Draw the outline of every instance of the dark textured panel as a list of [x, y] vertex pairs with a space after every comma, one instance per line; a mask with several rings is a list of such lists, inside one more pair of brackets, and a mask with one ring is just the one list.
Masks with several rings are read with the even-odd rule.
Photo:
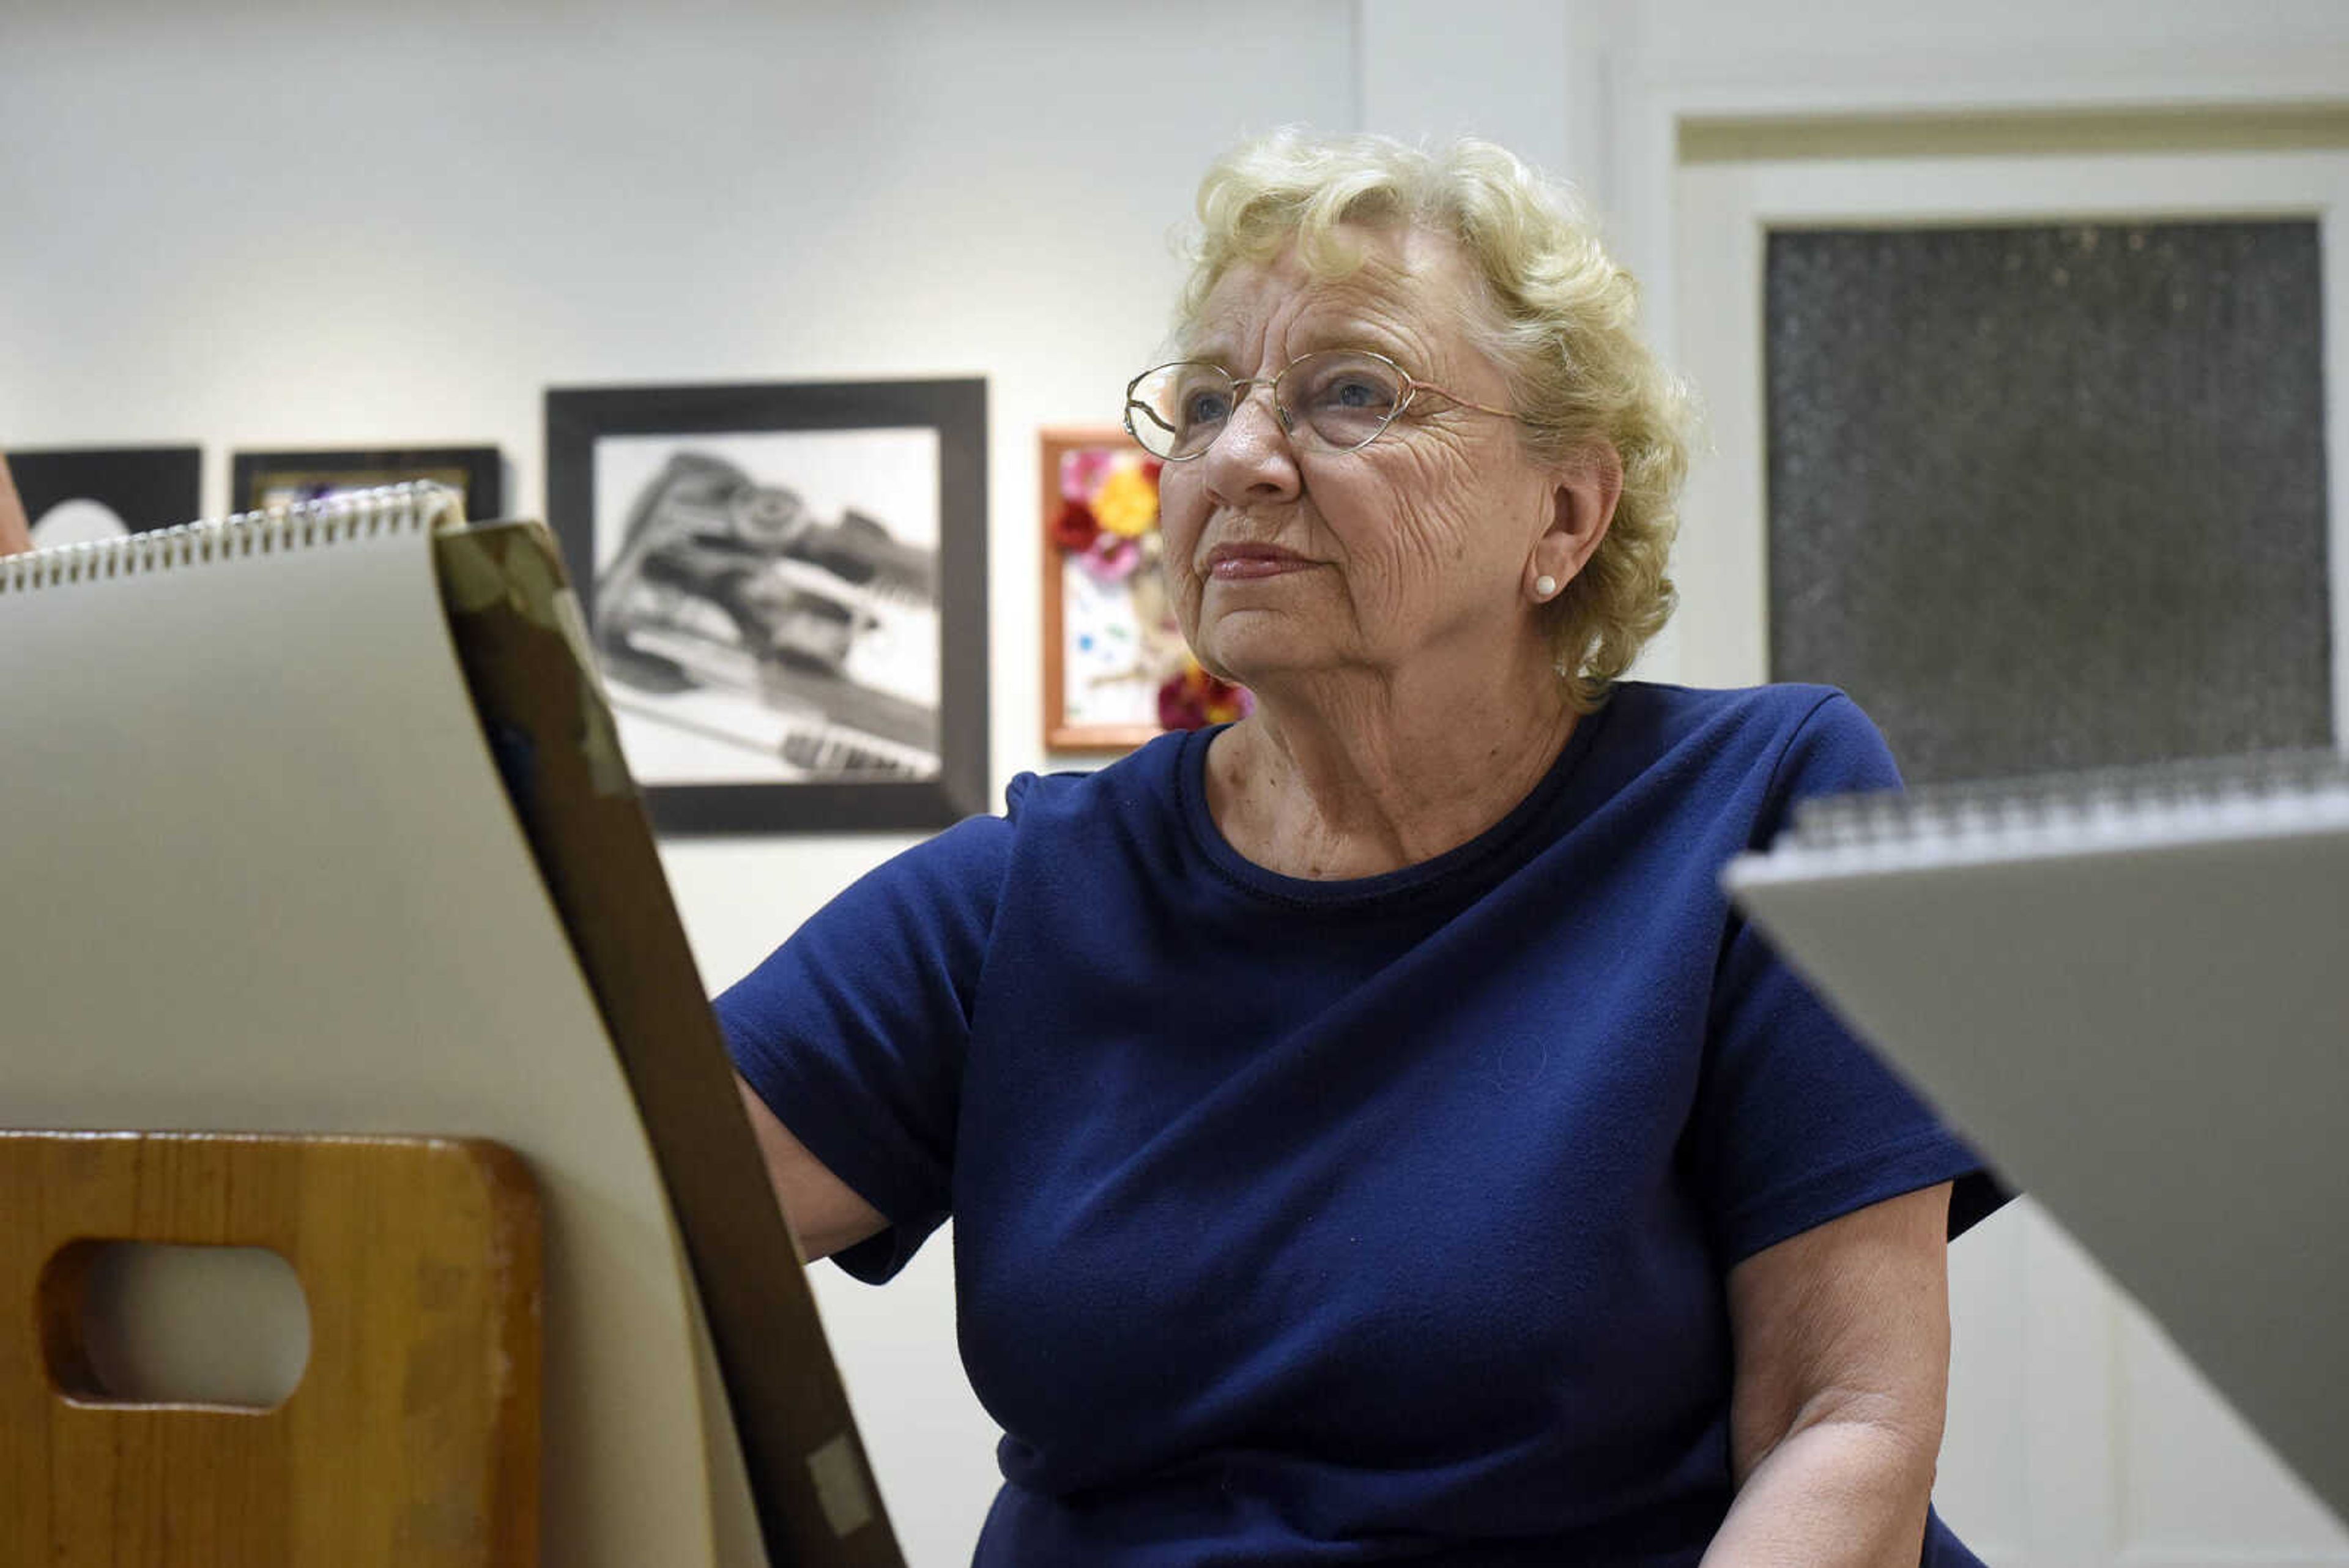
[[2328, 742], [2332, 733], [2318, 234], [2308, 221], [1775, 233], [1769, 241], [1766, 288], [1772, 676], [1842, 684], [1877, 718], [1912, 782], [1965, 778]]

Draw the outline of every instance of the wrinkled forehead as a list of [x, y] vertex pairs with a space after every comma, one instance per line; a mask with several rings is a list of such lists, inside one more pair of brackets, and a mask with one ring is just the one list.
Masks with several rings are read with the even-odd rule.
[[1290, 354], [1331, 347], [1379, 347], [1362, 339], [1423, 336], [1452, 339], [1468, 333], [1481, 296], [1473, 265], [1455, 241], [1422, 228], [1340, 225], [1316, 243], [1291, 238], [1267, 260], [1236, 262], [1218, 277], [1195, 317], [1178, 328], [1173, 343], [1176, 357], [1224, 363], [1256, 354], [1267, 332], [1278, 331]]

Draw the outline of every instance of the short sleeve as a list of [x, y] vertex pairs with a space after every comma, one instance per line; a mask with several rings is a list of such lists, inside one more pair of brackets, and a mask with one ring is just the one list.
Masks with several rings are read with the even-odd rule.
[[[1732, 909], [1716, 976], [1705, 1055], [1687, 1150], [1723, 1266], [1861, 1207], [1943, 1181], [1954, 1182], [1951, 1215], [1952, 1238], [1993, 1210], [2008, 1196], [1981, 1161], [1875, 1054], [1853, 1035], [1744, 918]], [[1891, 756], [1872, 723], [1847, 697], [1834, 692], [1822, 698], [1792, 731], [1778, 760], [1750, 842], [1760, 848], [1785, 825], [1794, 802], [1805, 796], [1895, 789], [1900, 781]]]
[[971, 1010], [1009, 852], [1011, 825], [1001, 817], [973, 817], [878, 867], [824, 907], [756, 969], [717, 998], [716, 1011], [738, 1071], [782, 1124], [829, 1169], [888, 1219], [887, 1231], [834, 1256], [844, 1270], [874, 1283], [894, 1276], [948, 1215], [956, 1135]]

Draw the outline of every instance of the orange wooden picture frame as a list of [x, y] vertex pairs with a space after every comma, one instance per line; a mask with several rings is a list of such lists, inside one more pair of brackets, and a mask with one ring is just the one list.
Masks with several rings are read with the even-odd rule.
[[1044, 696], [1043, 739], [1048, 751], [1126, 752], [1162, 732], [1158, 724], [1074, 724], [1068, 720], [1064, 639], [1063, 576], [1066, 554], [1054, 539], [1053, 525], [1064, 503], [1060, 477], [1065, 456], [1092, 447], [1140, 454], [1142, 448], [1118, 425], [1048, 427], [1040, 431], [1040, 521], [1041, 567]]

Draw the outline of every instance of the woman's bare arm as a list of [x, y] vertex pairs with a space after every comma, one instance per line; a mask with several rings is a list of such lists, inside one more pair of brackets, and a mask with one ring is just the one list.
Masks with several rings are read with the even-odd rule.
[[4, 456], [0, 456], [0, 556], [29, 550], [32, 546], [28, 523]]
[[1949, 1186], [1944, 1184], [1869, 1206], [1767, 1249], [1733, 1267], [1727, 1287], [1735, 1357], [1731, 1423], [1736, 1500], [1703, 1561], [1703, 1567], [1914, 1568], [1919, 1560], [1945, 1415], [1949, 1348], [1946, 1256]]
[[823, 1165], [780, 1121], [738, 1074], [736, 1081], [779, 1202], [806, 1261], [823, 1258], [875, 1234], [887, 1226], [886, 1219]]

